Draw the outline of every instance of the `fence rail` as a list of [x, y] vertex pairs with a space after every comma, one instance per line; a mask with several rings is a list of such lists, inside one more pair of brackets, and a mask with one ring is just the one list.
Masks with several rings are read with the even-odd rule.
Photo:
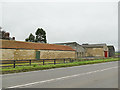
[[0, 67], [4, 68], [5, 67], [11, 67], [15, 68], [17, 66], [27, 66], [36, 65], [34, 64], [42, 65], [55, 64], [67, 63], [72, 62], [76, 60], [74, 57], [74, 59], [72, 58], [65, 58], [61, 59], [38, 59], [24, 60], [1, 60], [0, 65]]
[[[59, 59], [37, 59], [23, 60], [1, 60], [0, 64], [0, 68], [11, 67], [15, 68], [17, 66], [29, 66], [37, 64], [38, 65], [42, 65], [55, 64], [53, 65], [57, 64], [68, 63], [73, 62], [78, 60], [78, 59], [74, 58], [59, 58], [61, 59], [57, 58]], [[85, 58], [83, 59], [79, 59], [80, 60], [78, 61], [83, 61], [96, 60], [96, 59], [91, 58], [87, 59], [89, 58]]]

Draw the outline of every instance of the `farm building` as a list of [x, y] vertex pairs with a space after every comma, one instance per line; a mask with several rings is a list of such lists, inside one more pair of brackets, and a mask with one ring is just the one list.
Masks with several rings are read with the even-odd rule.
[[114, 46], [107, 46], [108, 48], [109, 57], [111, 57], [115, 56], [115, 50]]
[[107, 45], [105, 44], [82, 44], [82, 47], [85, 48], [85, 56], [88, 57], [108, 57], [109, 56], [108, 49]]
[[56, 43], [54, 44], [62, 45], [69, 46], [76, 50], [76, 58], [84, 57], [85, 53], [85, 50], [82, 46], [75, 42], [70, 42], [66, 43]]
[[2, 45], [0, 46], [0, 50], [2, 53], [2, 58], [1, 56], [0, 60], [19, 60], [34, 59], [48, 59], [63, 58], [75, 58], [75, 50], [68, 46], [61, 45], [49, 44], [38, 43], [28, 42], [14, 41], [8, 40], [4, 40], [0, 39], [0, 42], [2, 42]]

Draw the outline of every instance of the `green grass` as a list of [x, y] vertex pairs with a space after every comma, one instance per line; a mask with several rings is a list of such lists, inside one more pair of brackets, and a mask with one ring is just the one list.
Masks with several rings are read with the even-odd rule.
[[115, 55], [120, 55], [120, 53], [116, 52]]
[[53, 65], [55, 64], [46, 65], [42, 65], [34, 64], [30, 66], [16, 66], [16, 68], [10, 68], [12, 67], [6, 68], [4, 68], [0, 69], [1, 71], [2, 69], [2, 74], [12, 73], [25, 72], [39, 70], [49, 69], [54, 68], [67, 67], [76, 66], [88, 64], [100, 63], [104, 62], [117, 61], [120, 59], [116, 58], [110, 58], [108, 59], [101, 59], [95, 60], [85, 61], [81, 61], [81, 59], [79, 59], [75, 62], [69, 63], [57, 64]]

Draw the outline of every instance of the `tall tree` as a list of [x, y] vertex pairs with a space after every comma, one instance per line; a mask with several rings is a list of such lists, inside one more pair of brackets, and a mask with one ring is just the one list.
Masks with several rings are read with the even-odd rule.
[[28, 42], [29, 40], [29, 38], [26, 38], [25, 41]]
[[28, 39], [27, 37], [25, 40], [25, 41], [30, 42], [35, 42], [35, 37], [31, 32]]
[[47, 43], [46, 37], [46, 33], [42, 28], [38, 28], [35, 34], [36, 34], [36, 38], [35, 42]]

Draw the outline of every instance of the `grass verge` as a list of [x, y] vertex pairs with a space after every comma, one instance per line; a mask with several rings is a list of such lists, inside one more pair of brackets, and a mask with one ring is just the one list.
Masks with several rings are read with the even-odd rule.
[[2, 74], [14, 73], [23, 72], [33, 71], [38, 70], [42, 70], [55, 68], [66, 67], [76, 66], [88, 64], [101, 63], [105, 62], [116, 61], [120, 60], [120, 59], [116, 58], [110, 58], [108, 59], [103, 59], [95, 60], [83, 61], [77, 60], [76, 62], [68, 63], [59, 64], [53, 65], [54, 64], [46, 65], [40, 65], [36, 64], [31, 66], [19, 66], [15, 68], [4, 68], [0, 69], [2, 72]]

